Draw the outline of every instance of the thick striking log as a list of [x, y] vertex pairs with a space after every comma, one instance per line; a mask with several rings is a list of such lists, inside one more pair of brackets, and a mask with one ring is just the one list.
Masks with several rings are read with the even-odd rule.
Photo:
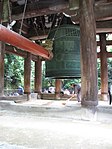
[[35, 55], [37, 55], [49, 60], [50, 59], [51, 59], [53, 55], [52, 54], [52, 53], [47, 50], [39, 45], [34, 43], [26, 38], [8, 29], [2, 25], [0, 25], [0, 40], [4, 42], [8, 43], [14, 46], [29, 52]]
[[98, 92], [97, 85], [97, 60], [96, 43], [96, 30], [94, 12], [93, 8], [94, 4], [94, 0], [79, 0], [80, 12], [80, 25], [81, 49], [81, 93], [82, 99], [81, 104], [85, 106], [95, 106], [98, 104], [98, 100], [97, 96]]

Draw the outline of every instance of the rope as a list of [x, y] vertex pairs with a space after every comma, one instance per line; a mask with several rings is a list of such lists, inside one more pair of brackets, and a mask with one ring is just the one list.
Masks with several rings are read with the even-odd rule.
[[27, 0], [25, 2], [25, 4], [23, 14], [21, 24], [19, 33], [21, 36], [21, 32], [23, 24], [25, 13], [27, 4]]
[[51, 27], [50, 28], [48, 32], [48, 35], [46, 39], [47, 40], [52, 28], [52, 26], [54, 22], [54, 20], [56, 16], [56, 14], [54, 14]]
[[[56, 31], [55, 32], [53, 39], [49, 39], [48, 41], [48, 37], [51, 31], [53, 23], [54, 23], [54, 21], [56, 14], [54, 14], [51, 27], [50, 27], [47, 38], [45, 40], [45, 44], [46, 44], [50, 45], [50, 49], [49, 47], [46, 49], [51, 50], [52, 50], [53, 46], [53, 41], [60, 26], [61, 22], [63, 18], [63, 16], [62, 16], [60, 21], [59, 24], [59, 25]], [[44, 44], [44, 46], [45, 46], [45, 45]]]
[[[45, 30], [45, 26], [43, 25], [42, 16], [39, 16], [40, 20], [41, 20], [42, 26], [44, 33], [45, 34], [46, 34]], [[37, 8], [39, 12], [39, 6], [37, 4]]]
[[8, 0], [8, 4], [9, 14], [9, 20], [11, 23], [12, 18], [11, 20], [11, 11], [10, 4], [9, 0]]
[[55, 39], [56, 34], [58, 31], [61, 24], [62, 20], [64, 16], [63, 14], [60, 20], [59, 24], [56, 31], [55, 32], [53, 40]]
[[31, 17], [31, 22], [33, 23], [34, 29], [36, 33], [37, 37], [39, 35], [36, 27], [37, 27], [36, 21], [34, 22]]

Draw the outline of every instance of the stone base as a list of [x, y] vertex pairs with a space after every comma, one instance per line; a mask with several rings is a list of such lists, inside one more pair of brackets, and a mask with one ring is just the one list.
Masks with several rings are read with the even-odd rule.
[[31, 99], [36, 100], [37, 100], [38, 96], [38, 93], [31, 93]]
[[98, 100], [92, 101], [82, 100], [81, 102], [82, 106], [97, 106], [98, 104]]

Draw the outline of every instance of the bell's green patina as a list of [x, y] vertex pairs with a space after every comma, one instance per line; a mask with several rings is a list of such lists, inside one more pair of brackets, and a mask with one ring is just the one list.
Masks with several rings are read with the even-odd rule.
[[70, 25], [66, 24], [67, 25], [60, 26], [60, 27], [56, 29], [51, 31], [49, 37], [51, 39], [55, 38], [54, 39], [53, 46], [53, 51], [52, 51], [54, 56], [52, 60], [48, 61], [46, 61], [46, 77], [57, 78], [55, 79], [73, 78], [79, 78], [81, 77], [80, 62], [80, 32], [79, 27], [74, 25]]

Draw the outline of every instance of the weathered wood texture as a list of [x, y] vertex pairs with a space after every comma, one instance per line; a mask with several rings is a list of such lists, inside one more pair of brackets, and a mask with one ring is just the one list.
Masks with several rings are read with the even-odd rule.
[[58, 99], [60, 98], [60, 94], [62, 85], [62, 81], [60, 79], [56, 79], [55, 82], [55, 98]]
[[[100, 20], [111, 20], [112, 18], [112, 3], [106, 3], [108, 4], [96, 5], [94, 8], [95, 14], [95, 18], [97, 21]], [[80, 14], [79, 15], [79, 11], [78, 9], [75, 13], [73, 12], [70, 13], [71, 17], [71, 19], [75, 22], [79, 22]]]
[[[45, 4], [47, 5], [42, 7], [42, 5], [43, 5], [41, 1], [28, 4], [27, 7], [26, 12], [24, 18], [24, 19], [29, 18], [45, 15], [49, 14], [53, 14], [57, 13], [64, 12], [72, 16], [72, 20], [76, 22], [79, 22], [79, 9], [77, 9], [74, 13], [74, 9], [73, 11], [70, 11], [69, 6], [69, 2], [68, 2], [64, 0], [59, 1], [61, 0], [57, 1], [57, 3], [53, 3], [52, 1], [47, 4]], [[105, 20], [112, 19], [112, 8], [111, 10], [112, 6], [112, 2], [108, 3], [104, 3], [100, 4], [101, 3], [96, 3], [95, 10], [95, 16], [96, 20]], [[23, 15], [23, 8], [20, 6], [13, 8], [12, 15], [12, 20], [21, 20], [21, 19]], [[40, 7], [37, 6], [41, 5], [40, 6]]]
[[81, 0], [79, 1], [80, 13], [80, 24], [81, 48], [81, 93], [82, 99], [81, 104], [85, 106], [95, 106], [98, 104], [98, 100], [97, 96], [98, 92], [97, 85], [97, 60], [96, 43], [96, 29], [94, 13], [94, 0]]
[[97, 21], [96, 24], [96, 33], [112, 33], [112, 20], [106, 20], [108, 21], [104, 20], [106, 21]]
[[[10, 54], [14, 54], [18, 56], [20, 56], [24, 58], [28, 57], [27, 56], [27, 52], [19, 49], [15, 47], [7, 45], [5, 45], [5, 53]], [[38, 61], [38, 56], [34, 55], [32, 55], [32, 60], [34, 61]]]
[[[8, 45], [5, 45], [5, 53], [12, 54], [16, 54], [14, 55], [20, 56], [24, 58], [28, 57], [27, 56], [27, 52], [16, 48]], [[38, 56], [34, 55], [32, 55], [32, 60], [34, 61], [38, 61]], [[106, 46], [112, 45], [112, 40], [107, 40], [106, 42]], [[112, 57], [112, 52], [107, 52], [107, 57], [109, 57], [107, 58]], [[97, 46], [100, 46], [100, 41], [97, 41]], [[97, 53], [97, 58], [100, 58], [100, 53]]]
[[[41, 2], [43, 1], [40, 1], [28, 4], [27, 7], [25, 14], [24, 19], [29, 18], [40, 16], [49, 14], [53, 14], [63, 12], [68, 8], [69, 8], [68, 2], [66, 2], [66, 0], [59, 0], [55, 3], [52, 1], [51, 1], [47, 4], [46, 5], [46, 6], [43, 5], [45, 2], [42, 4]], [[14, 8], [12, 14], [12, 20], [21, 20], [21, 19], [23, 15], [23, 7], [22, 9], [20, 5], [18, 8]], [[41, 3], [41, 4], [37, 4], [40, 3]], [[40, 7], [38, 6], [40, 5]]]
[[[5, 44], [4, 43], [0, 41], [0, 96], [3, 96], [4, 94], [4, 58], [5, 48]], [[2, 23], [2, 2], [0, 2], [0, 23]]]
[[101, 64], [101, 88], [102, 100], [107, 100], [108, 99], [107, 95], [108, 97], [108, 71], [107, 62], [107, 58], [106, 43], [106, 34], [105, 33], [103, 34], [104, 33], [100, 34], [100, 46], [101, 52], [100, 56]]
[[2, 25], [0, 23], [0, 35], [1, 33], [0, 38], [0, 40], [4, 42], [8, 43], [19, 48], [31, 53], [35, 55], [38, 55], [46, 59], [51, 59], [53, 57], [52, 52], [50, 52], [43, 47], [37, 44], [36, 44], [33, 42], [29, 40], [23, 36], [20, 35], [15, 32], [11, 31]]
[[42, 89], [42, 62], [40, 58], [38, 56], [38, 60], [39, 61], [35, 62], [35, 93], [38, 93], [40, 96]]
[[31, 53], [27, 53], [27, 58], [24, 59], [24, 93], [26, 94], [30, 94], [31, 92], [30, 82], [31, 78], [31, 55], [32, 57]]
[[0, 42], [0, 95], [1, 97], [4, 93], [4, 56], [5, 44], [2, 42]]

